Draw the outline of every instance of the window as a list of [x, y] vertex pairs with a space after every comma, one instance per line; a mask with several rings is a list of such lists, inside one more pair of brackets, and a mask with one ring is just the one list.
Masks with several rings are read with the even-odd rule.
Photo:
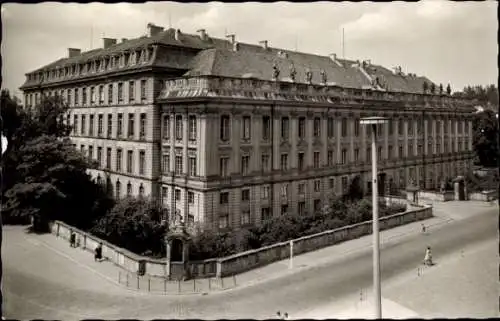
[[99, 87], [99, 103], [102, 104], [104, 103], [104, 87], [105, 86], [101, 85]]
[[378, 147], [378, 153], [377, 157], [379, 161], [383, 159], [383, 152], [382, 147]]
[[388, 147], [388, 159], [392, 159], [394, 157], [393, 152], [393, 147], [394, 146], [390, 145]]
[[82, 89], [82, 105], [85, 105], [83, 106], [87, 105], [87, 92], [86, 88], [82, 88], [81, 91]]
[[432, 143], [429, 142], [428, 144], [428, 148], [427, 153], [428, 155], [432, 154]]
[[228, 227], [228, 224], [229, 218], [227, 214], [226, 214], [219, 216], [219, 227], [220, 229], [224, 229]]
[[288, 154], [284, 153], [282, 154], [281, 155], [281, 170], [283, 171], [287, 171], [288, 169]]
[[298, 186], [298, 194], [300, 195], [304, 195], [305, 193], [305, 183], [299, 183]]
[[288, 140], [289, 138], [289, 118], [287, 117], [282, 117], [281, 122], [281, 138], [284, 140]]
[[413, 156], [413, 144], [409, 143], [408, 145], [408, 149], [407, 154], [409, 156]]
[[118, 101], [119, 103], [123, 102], [123, 83], [119, 82], [121, 83], [118, 83]]
[[129, 102], [134, 102], [135, 98], [135, 82], [133, 81], [129, 81]]
[[248, 175], [249, 173], [249, 158], [251, 158], [247, 155], [245, 155], [241, 157], [241, 174], [244, 175]]
[[263, 172], [267, 172], [270, 171], [270, 156], [267, 154], [263, 154], [262, 157], [262, 162], [261, 167], [262, 165], [262, 170]]
[[181, 175], [183, 172], [183, 157], [181, 156], [175, 156], [175, 174], [177, 175]]
[[319, 117], [315, 117], [313, 121], [313, 133], [314, 137], [319, 137], [321, 133], [321, 121]]
[[113, 102], [113, 84], [108, 84], [108, 98], [107, 96], [108, 103], [110, 106]]
[[269, 116], [263, 116], [262, 121], [262, 134], [263, 140], [267, 140], [266, 141], [270, 139], [270, 125], [271, 125]]
[[321, 180], [318, 179], [314, 181], [314, 191], [316, 192], [320, 192], [321, 188]]
[[109, 147], [108, 146], [106, 153], [106, 167], [107, 169], [111, 169], [111, 157], [112, 149]]
[[314, 212], [319, 212], [321, 209], [321, 200], [319, 199], [315, 199], [313, 204], [314, 208]]
[[168, 188], [166, 187], [162, 187], [162, 192], [161, 192], [162, 194], [161, 195], [163, 203], [166, 203], [168, 200]]
[[127, 188], [127, 197], [130, 197], [132, 194], [132, 184], [129, 182], [128, 181]]
[[188, 191], [188, 204], [194, 204], [194, 192]]
[[304, 201], [302, 201], [298, 203], [298, 211], [299, 215], [305, 215], [305, 211], [306, 205]]
[[334, 178], [330, 178], [329, 181], [329, 188], [332, 189], [335, 187], [335, 180]]
[[145, 152], [146, 151], [142, 150], [140, 151], [139, 152], [139, 175], [144, 175], [145, 169]]
[[348, 160], [347, 159], [347, 151], [346, 149], [342, 149], [341, 154], [341, 164], [346, 164]]
[[389, 130], [389, 135], [393, 135], [394, 128], [393, 127], [394, 123], [393, 125], [393, 120], [391, 120], [393, 119], [389, 120], [388, 125], [389, 127], [388, 132]]
[[163, 118], [163, 128], [162, 133], [163, 139], [167, 139], [166, 140], [170, 139], [170, 116], [168, 115], [164, 115]]
[[135, 122], [134, 117], [135, 115], [131, 113], [129, 113], [128, 116], [128, 132], [127, 134], [128, 138], [133, 138], [134, 136], [134, 132]]
[[139, 136], [140, 134], [140, 140], [144, 140], [145, 138], [146, 120], [146, 115], [145, 113], [141, 113], [140, 116], [140, 131]]
[[132, 173], [133, 161], [133, 151], [128, 151], [127, 154], [127, 171], [128, 173]]
[[222, 177], [226, 177], [229, 176], [229, 170], [228, 166], [229, 162], [229, 158], [227, 157], [221, 157], [220, 160], [220, 174]]
[[170, 172], [170, 155], [168, 154], [163, 154], [162, 157], [162, 171], [163, 173], [167, 173]]
[[266, 207], [265, 207], [261, 209], [261, 218], [263, 221], [270, 220], [272, 217], [270, 212], [270, 208]]
[[76, 135], [78, 132], [78, 115], [74, 115], [73, 118], [74, 118], [73, 121], [73, 133]]
[[192, 176], [197, 176], [197, 161], [196, 157], [189, 157], [189, 175]]
[[242, 211], [241, 221], [241, 225], [246, 225], [250, 224], [250, 210], [247, 209]]
[[189, 140], [192, 141], [196, 141], [197, 137], [197, 121], [196, 116], [192, 115], [190, 116], [189, 117]]
[[228, 204], [229, 202], [229, 192], [221, 192], [220, 195], [220, 204]]
[[342, 189], [344, 191], [346, 191], [348, 186], [348, 178], [347, 176], [343, 176], [341, 179]]
[[93, 146], [89, 146], [88, 151], [88, 158], [90, 161], [93, 160]]
[[341, 125], [341, 133], [342, 137], [346, 137], [347, 135], [347, 120], [346, 118], [342, 118]]
[[100, 168], [102, 165], [102, 147], [98, 147], [97, 150], [97, 162]]
[[299, 170], [303, 170], [304, 168], [304, 154], [303, 152], [299, 152], [298, 155], [298, 168]]
[[94, 105], [96, 102], [96, 98], [95, 87], [91, 87], [90, 90], [91, 105]]
[[404, 157], [404, 150], [402, 145], [399, 145], [398, 157]]
[[408, 135], [413, 135], [413, 120], [410, 120], [406, 123], [408, 123]]
[[71, 103], [71, 90], [69, 89], [67, 89], [67, 102], [66, 102], [69, 106]]
[[98, 136], [101, 137], [103, 133], [103, 118], [104, 118], [103, 114], [99, 114], [98, 117]]
[[404, 120], [400, 119], [398, 121], [398, 135], [403, 135], [403, 121]]
[[122, 170], [122, 149], [117, 149], [116, 156], [116, 171], [119, 172]]
[[354, 133], [356, 137], [359, 137], [360, 131], [360, 121], [359, 119], [355, 119], [354, 122]]
[[229, 116], [225, 115], [222, 115], [220, 119], [220, 139], [223, 141], [227, 141], [229, 140], [230, 128], [230, 120]]
[[141, 81], [141, 100], [146, 100], [146, 80], [144, 79], [142, 80]]
[[380, 137], [382, 136], [382, 131], [383, 127], [380, 125], [378, 126], [377, 127], [377, 136]]
[[108, 114], [107, 117], [107, 136], [109, 139], [112, 135], [112, 126], [113, 116], [112, 114]]
[[327, 162], [328, 166], [333, 166], [334, 164], [334, 155], [333, 150], [328, 150], [327, 153]]
[[86, 133], [86, 117], [85, 115], [81, 115], [81, 135], [85, 135]]
[[281, 215], [283, 216], [288, 214], [288, 206], [287, 204], [283, 204], [282, 206], [281, 204]]
[[123, 133], [123, 114], [121, 113], [119, 113], [117, 119], [117, 136], [118, 138], [122, 137]]
[[179, 189], [175, 189], [175, 199], [176, 201], [180, 201], [181, 199], [181, 190]]
[[357, 162], [359, 161], [359, 148], [355, 148], [354, 151], [354, 161]]
[[117, 181], [116, 184], [116, 192], [115, 190], [116, 195], [116, 199], [120, 199], [121, 195], [121, 185], [120, 181]]
[[77, 106], [79, 105], [79, 90], [80, 89], [76, 88], [74, 90], [74, 105]]
[[241, 201], [249, 201], [250, 199], [250, 189], [245, 189], [241, 190]]
[[288, 183], [284, 183], [281, 187], [281, 195], [282, 199], [287, 199], [288, 197], [288, 190], [289, 186]]
[[176, 136], [176, 140], [182, 140], [183, 138], [183, 130], [182, 115], [177, 115], [175, 118], [175, 124]]
[[313, 157], [313, 167], [316, 169], [320, 167], [320, 152], [314, 152]]
[[243, 120], [242, 137], [243, 139], [248, 140], [251, 138], [251, 117], [249, 116], [243, 116]]
[[93, 114], [89, 116], [89, 136], [93, 136], [94, 134], [94, 116]]
[[261, 195], [262, 199], [268, 199], [269, 197], [270, 191], [270, 187], [268, 186], [262, 186], [261, 189]]
[[372, 158], [372, 151], [370, 147], [369, 146], [366, 150], [366, 158], [367, 162], [371, 162]]
[[333, 138], [334, 136], [334, 121], [333, 117], [328, 117], [327, 122], [327, 134], [328, 138]]
[[305, 121], [306, 121], [305, 117], [300, 117], [298, 120], [298, 137], [301, 138], [305, 138]]

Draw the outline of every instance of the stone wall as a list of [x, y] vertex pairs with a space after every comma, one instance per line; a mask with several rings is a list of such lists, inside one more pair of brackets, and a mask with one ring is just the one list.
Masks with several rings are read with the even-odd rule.
[[488, 202], [497, 199], [498, 193], [497, 191], [493, 190], [491, 191], [485, 191], [473, 193], [470, 193], [468, 197], [470, 200], [483, 201]]
[[[103, 257], [115, 264], [130, 272], [155, 276], [168, 276], [169, 267], [165, 259], [155, 259], [138, 255], [109, 243], [81, 230], [72, 227], [60, 221], [50, 223], [51, 232], [58, 237], [69, 241], [71, 230], [75, 233], [79, 246], [92, 253], [99, 243], [103, 243]], [[223, 258], [189, 262], [190, 275], [196, 278], [211, 277], [215, 276], [220, 277], [237, 274], [290, 257], [290, 242], [283, 242], [258, 249], [248, 251]], [[292, 241], [294, 255], [312, 251], [366, 235], [372, 232], [372, 221], [368, 221], [303, 237]], [[404, 212], [385, 217], [380, 219], [380, 230], [383, 230], [432, 217], [432, 206], [424, 206]], [[401, 202], [406, 201], [396, 198], [390, 200]]]
[[[442, 193], [441, 192], [423, 191], [418, 191], [418, 201], [423, 200], [440, 201], [442, 202], [451, 201], [455, 199], [455, 195], [453, 191], [446, 191]], [[413, 193], [408, 193], [407, 196], [409, 201], [413, 201]]]

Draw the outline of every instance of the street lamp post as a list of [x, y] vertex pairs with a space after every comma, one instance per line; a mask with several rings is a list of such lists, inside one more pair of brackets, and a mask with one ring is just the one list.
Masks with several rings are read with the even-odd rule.
[[374, 293], [374, 300], [376, 316], [377, 320], [382, 318], [381, 295], [380, 264], [380, 252], [379, 229], [378, 203], [377, 156], [376, 138], [377, 130], [377, 125], [381, 125], [387, 123], [388, 119], [381, 117], [367, 117], [361, 119], [360, 122], [363, 125], [370, 125], [372, 136], [371, 134], [372, 164], [372, 207], [373, 211], [372, 215], [373, 235], [373, 271]]

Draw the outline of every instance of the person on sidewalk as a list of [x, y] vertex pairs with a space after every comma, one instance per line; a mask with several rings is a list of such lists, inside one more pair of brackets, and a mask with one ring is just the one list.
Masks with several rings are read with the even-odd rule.
[[72, 229], [70, 232], [70, 247], [75, 247], [76, 243], [76, 235]]
[[277, 314], [277, 319], [281, 320], [282, 318], [281, 312], [279, 311], [277, 311], [276, 316]]
[[99, 263], [102, 259], [102, 242], [96, 247], [95, 252], [95, 257], [94, 255], [95, 261], [99, 261]]
[[432, 260], [432, 255], [430, 246], [428, 246], [426, 250], [425, 256], [424, 259], [424, 264], [429, 266], [433, 265]]

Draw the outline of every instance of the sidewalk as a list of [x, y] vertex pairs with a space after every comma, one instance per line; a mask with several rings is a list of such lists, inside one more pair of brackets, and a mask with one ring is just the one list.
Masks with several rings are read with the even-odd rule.
[[[96, 271], [98, 275], [115, 284], [136, 292], [156, 294], [199, 294], [223, 290], [236, 289], [253, 285], [274, 279], [298, 273], [304, 269], [324, 265], [361, 250], [371, 247], [372, 243], [372, 235], [367, 235], [359, 238], [315, 251], [299, 255], [293, 258], [293, 267], [290, 269], [290, 260], [283, 260], [230, 277], [219, 279], [199, 279], [182, 282], [172, 281], [165, 281], [164, 279], [146, 276], [142, 277], [124, 270], [110, 262], [94, 262], [93, 255], [79, 248], [71, 248], [68, 243], [49, 234], [34, 236], [54, 250], [63, 254], [72, 261]], [[394, 242], [400, 238], [411, 234], [415, 235], [421, 233], [422, 224], [426, 225], [428, 233], [432, 233], [433, 228], [447, 223], [453, 220], [463, 219], [491, 209], [493, 207], [487, 203], [476, 201], [461, 202], [457, 201], [442, 203], [434, 203], [434, 217], [426, 220], [412, 223], [380, 232], [380, 239], [381, 245]]]

